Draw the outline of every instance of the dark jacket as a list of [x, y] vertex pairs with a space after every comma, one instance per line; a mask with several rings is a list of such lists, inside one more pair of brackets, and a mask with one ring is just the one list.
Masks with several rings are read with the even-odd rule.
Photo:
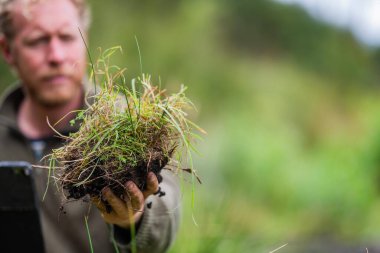
[[[90, 248], [85, 223], [84, 216], [88, 216], [88, 222], [94, 251], [103, 253], [116, 252], [111, 239], [113, 228], [105, 223], [96, 207], [82, 201], [71, 202], [64, 205], [64, 213], [60, 209], [62, 202], [62, 198], [54, 184], [50, 183], [45, 199], [42, 201], [48, 180], [48, 169], [34, 168], [32, 174], [35, 187], [35, 195], [37, 199], [46, 253], [63, 252], [61, 253], [90, 252]], [[163, 182], [159, 185], [166, 195], [161, 198], [157, 196], [150, 196], [146, 202], [152, 202], [151, 208], [146, 208], [136, 236], [138, 251], [147, 253], [164, 252], [169, 247], [175, 236], [179, 221], [179, 206], [180, 198], [177, 182], [173, 175], [167, 171], [163, 171]], [[0, 160], [16, 161], [27, 161], [35, 165], [39, 165], [41, 161], [36, 161], [29, 140], [20, 132], [17, 126], [17, 113], [24, 96], [21, 87], [15, 87], [6, 92], [0, 105]], [[129, 249], [128, 232], [121, 229], [115, 229], [115, 238], [121, 248], [121, 252]], [[59, 147], [63, 142], [59, 137], [49, 136], [44, 139], [46, 145], [43, 149], [43, 155], [49, 154], [53, 148]], [[78, 130], [75, 126], [66, 128], [63, 135]]]

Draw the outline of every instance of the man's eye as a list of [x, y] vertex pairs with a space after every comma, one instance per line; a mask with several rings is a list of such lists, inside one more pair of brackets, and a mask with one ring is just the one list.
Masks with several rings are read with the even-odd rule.
[[67, 42], [71, 42], [75, 40], [75, 36], [67, 34], [65, 35], [61, 35], [60, 38], [62, 41]]
[[49, 43], [49, 38], [47, 37], [39, 37], [41, 38], [32, 39], [27, 41], [26, 44], [31, 47], [33, 47], [43, 45]]

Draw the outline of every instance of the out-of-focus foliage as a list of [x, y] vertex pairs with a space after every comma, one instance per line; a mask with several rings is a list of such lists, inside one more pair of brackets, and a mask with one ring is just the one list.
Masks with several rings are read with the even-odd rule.
[[[365, 248], [378, 242], [380, 231], [380, 116], [379, 84], [380, 80], [380, 50], [367, 49], [357, 43], [349, 33], [317, 22], [297, 7], [281, 5], [268, 0], [208, 0], [159, 0], [119, 0], [99, 1], [91, 0], [94, 21], [90, 36], [90, 46], [93, 57], [97, 56], [97, 47], [107, 48], [120, 44], [124, 49], [124, 54], [115, 59], [115, 64], [128, 67], [127, 78], [136, 77], [140, 71], [139, 58], [135, 37], [137, 36], [142, 55], [143, 71], [152, 74], [170, 90], [177, 90], [183, 81], [189, 88], [188, 96], [194, 101], [200, 113], [193, 118], [210, 133], [199, 145], [202, 156], [195, 156], [195, 164], [204, 183], [196, 187], [195, 210], [190, 209], [191, 196], [185, 183], [183, 196], [184, 212], [180, 232], [171, 252], [269, 252], [286, 243], [290, 244], [277, 252], [343, 252], [332, 249], [363, 245], [359, 252], [365, 252]], [[3, 86], [12, 80], [3, 64], [0, 69], [0, 80]], [[316, 244], [333, 247], [323, 250], [309, 250]], [[194, 223], [191, 216], [193, 211], [198, 227]]]
[[268, 55], [280, 55], [289, 57], [293, 59], [298, 63], [324, 76], [336, 78], [337, 80], [345, 82], [344, 86], [355, 84], [359, 81], [370, 82], [373, 77], [373, 66], [371, 60], [371, 54], [363, 49], [353, 38], [352, 34], [331, 27], [326, 24], [316, 22], [307, 15], [305, 11], [294, 6], [283, 5], [270, 1], [263, 0], [255, 1], [246, 0], [236, 1], [224, 0], [225, 4], [225, 14], [223, 20], [227, 29], [228, 38], [232, 47], [238, 46], [240, 51], [246, 53]]

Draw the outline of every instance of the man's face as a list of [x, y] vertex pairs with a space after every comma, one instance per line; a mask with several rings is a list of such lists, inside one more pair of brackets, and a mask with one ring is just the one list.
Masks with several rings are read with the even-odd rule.
[[78, 29], [81, 25], [79, 14], [72, 2], [68, 0], [42, 0], [32, 4], [30, 0], [28, 1], [17, 1], [15, 8], [13, 23], [16, 31], [15, 37], [9, 43], [8, 63], [13, 66], [22, 82], [27, 93], [33, 101], [45, 106], [53, 106], [62, 105], [71, 101], [81, 90], [82, 80], [86, 70], [86, 55], [85, 46]]

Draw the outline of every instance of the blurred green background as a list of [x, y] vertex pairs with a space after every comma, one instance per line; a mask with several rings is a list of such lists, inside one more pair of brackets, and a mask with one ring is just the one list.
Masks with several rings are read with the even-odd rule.
[[[279, 4], [268, 0], [145, 0], [116, 0], [100, 1], [90, 0], [93, 12], [93, 23], [90, 36], [90, 51], [96, 59], [98, 46], [104, 49], [117, 45], [123, 46], [123, 54], [115, 55], [114, 62], [118, 65], [127, 67], [127, 78], [137, 77], [140, 71], [135, 35], [140, 43], [144, 72], [152, 74], [155, 80], [160, 79], [169, 90], [177, 90], [182, 82], [189, 87], [188, 95], [195, 103], [200, 112], [192, 118], [209, 133], [197, 145], [203, 156], [194, 156], [195, 166], [204, 184], [196, 186], [195, 209], [191, 208], [191, 183], [184, 184], [182, 224], [177, 239], [170, 252], [221, 252], [268, 252], [288, 243], [280, 252], [348, 252], [339, 250], [360, 247], [363, 253], [366, 247], [375, 249], [380, 237], [380, 50], [373, 48], [369, 49], [358, 43], [350, 33], [316, 21], [296, 6]], [[5, 64], [1, 61], [0, 70], [1, 91], [14, 80]]]

